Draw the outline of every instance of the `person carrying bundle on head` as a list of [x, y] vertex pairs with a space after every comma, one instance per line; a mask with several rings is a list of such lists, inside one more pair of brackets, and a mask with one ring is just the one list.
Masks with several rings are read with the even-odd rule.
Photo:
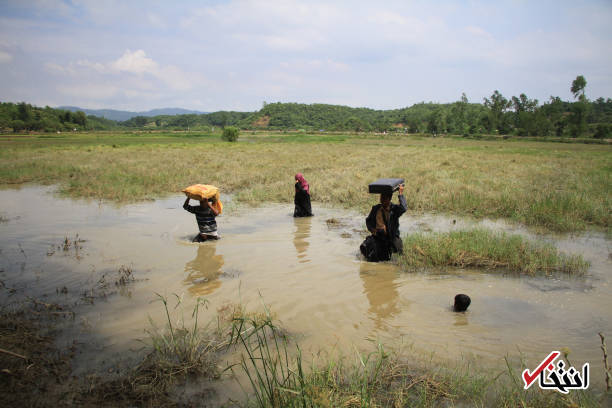
[[[360, 250], [367, 260], [372, 262], [385, 261], [390, 259], [392, 253], [403, 253], [403, 244], [400, 237], [399, 226], [399, 219], [407, 209], [407, 204], [403, 192], [404, 188], [403, 179], [381, 179], [383, 183], [389, 180], [401, 180], [401, 184], [398, 185], [398, 204], [391, 204], [394, 188], [390, 187], [380, 194], [380, 204], [374, 205], [366, 219], [366, 226], [372, 235], [368, 237], [360, 246]], [[374, 190], [371, 184], [370, 191]]]
[[[195, 214], [199, 230], [199, 234], [194, 237], [192, 242], [203, 242], [212, 239], [216, 240], [220, 238], [217, 232], [217, 225], [215, 217], [219, 215], [222, 211], [223, 206], [219, 198], [219, 193], [217, 188], [213, 186], [196, 184], [183, 190], [187, 197], [183, 205], [184, 209], [189, 212]], [[200, 205], [194, 206], [189, 205], [189, 199], [199, 200]]]

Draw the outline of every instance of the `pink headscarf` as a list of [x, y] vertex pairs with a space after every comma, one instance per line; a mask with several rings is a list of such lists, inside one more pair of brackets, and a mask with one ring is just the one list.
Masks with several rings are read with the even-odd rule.
[[302, 173], [297, 173], [295, 176], [295, 180], [299, 181], [302, 188], [304, 190], [309, 194], [309, 185], [307, 181], [305, 179]]

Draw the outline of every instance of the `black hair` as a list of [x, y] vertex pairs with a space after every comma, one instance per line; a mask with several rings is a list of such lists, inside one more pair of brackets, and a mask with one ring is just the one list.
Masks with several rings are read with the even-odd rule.
[[391, 199], [393, 194], [391, 193], [382, 193], [381, 196], [381, 198], [385, 199], [389, 199], [389, 200]]
[[457, 294], [454, 299], [454, 304], [453, 308], [455, 312], [463, 312], [467, 310], [471, 302], [471, 300], [469, 296], [464, 294]]

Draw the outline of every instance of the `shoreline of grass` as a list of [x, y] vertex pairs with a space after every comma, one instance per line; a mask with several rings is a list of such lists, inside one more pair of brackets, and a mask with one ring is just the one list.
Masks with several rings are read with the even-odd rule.
[[532, 242], [518, 235], [511, 235], [504, 232], [495, 232], [490, 230], [478, 229], [445, 232], [441, 233], [415, 233], [403, 237], [404, 252], [396, 258], [400, 267], [405, 270], [412, 270], [427, 267], [441, 267], [480, 268], [513, 272], [533, 276], [537, 274], [551, 275], [560, 273], [570, 275], [583, 275], [587, 271], [590, 264], [579, 255], [567, 255], [559, 251], [552, 245], [539, 242]]
[[303, 172], [310, 183], [313, 203], [367, 211], [377, 198], [367, 193], [367, 185], [375, 179], [392, 176], [406, 178], [406, 195], [409, 211], [419, 214], [428, 212], [463, 215], [479, 218], [504, 218], [552, 232], [572, 232], [594, 227], [609, 231], [612, 225], [612, 151], [608, 146], [578, 145], [531, 142], [479, 141], [449, 138], [430, 138], [399, 136], [375, 138], [371, 136], [283, 136], [247, 135], [236, 143], [222, 142], [211, 137], [184, 137], [160, 134], [153, 137], [106, 134], [82, 136], [74, 135], [58, 144], [46, 139], [6, 141], [0, 151], [0, 184], [9, 185], [23, 183], [58, 184], [60, 193], [69, 197], [99, 199], [120, 203], [138, 202], [179, 192], [187, 185], [204, 182], [219, 186], [222, 191], [234, 194], [237, 201], [252, 205], [268, 202], [289, 203], [293, 200], [293, 174]]

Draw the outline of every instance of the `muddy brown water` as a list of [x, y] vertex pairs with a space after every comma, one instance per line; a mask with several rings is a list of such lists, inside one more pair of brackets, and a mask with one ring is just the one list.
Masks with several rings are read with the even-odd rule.
[[[416, 217], [408, 213], [401, 218], [401, 232], [441, 231], [482, 226], [548, 241], [567, 253], [579, 254], [592, 263], [586, 277], [526, 277], [508, 273], [454, 268], [409, 273], [401, 272], [393, 265], [368, 263], [359, 258], [358, 247], [363, 238], [365, 214], [314, 206], [314, 218], [293, 219], [291, 205], [271, 205], [255, 209], [237, 207], [226, 197], [226, 213], [217, 219], [222, 240], [198, 244], [188, 242], [197, 230], [194, 216], [182, 210], [183, 196], [178, 196], [121, 207], [90, 201], [63, 199], [53, 195], [53, 187], [28, 187], [0, 190], [0, 279], [6, 286], [46, 301], [75, 304], [76, 315], [58, 341], [68, 345], [75, 339], [81, 346], [75, 361], [75, 372], [111, 367], [118, 361], [135, 354], [150, 327], [148, 317], [163, 325], [164, 311], [155, 294], [182, 296], [187, 316], [199, 295], [210, 302], [202, 320], [213, 318], [217, 309], [228, 303], [241, 303], [249, 309], [260, 310], [263, 300], [285, 328], [297, 337], [303, 350], [338, 350], [373, 349], [371, 339], [389, 345], [409, 344], [421, 353], [431, 353], [450, 360], [467, 357], [493, 367], [502, 367], [504, 355], [516, 361], [520, 352], [533, 367], [551, 351], [569, 346], [572, 364], [591, 363], [591, 381], [602, 384], [602, 360], [598, 331], [612, 338], [611, 244], [604, 234], [592, 232], [569, 236], [535, 236], [520, 227], [497, 221], [475, 221], [431, 215]], [[457, 314], [449, 310], [456, 293], [468, 293], [473, 301], [467, 313]], [[120, 267], [131, 268], [135, 281], [126, 286], [115, 286]], [[62, 247], [65, 236], [73, 241], [77, 234], [83, 241], [65, 251]], [[1, 303], [10, 302], [14, 296], [4, 289], [0, 294]]]

